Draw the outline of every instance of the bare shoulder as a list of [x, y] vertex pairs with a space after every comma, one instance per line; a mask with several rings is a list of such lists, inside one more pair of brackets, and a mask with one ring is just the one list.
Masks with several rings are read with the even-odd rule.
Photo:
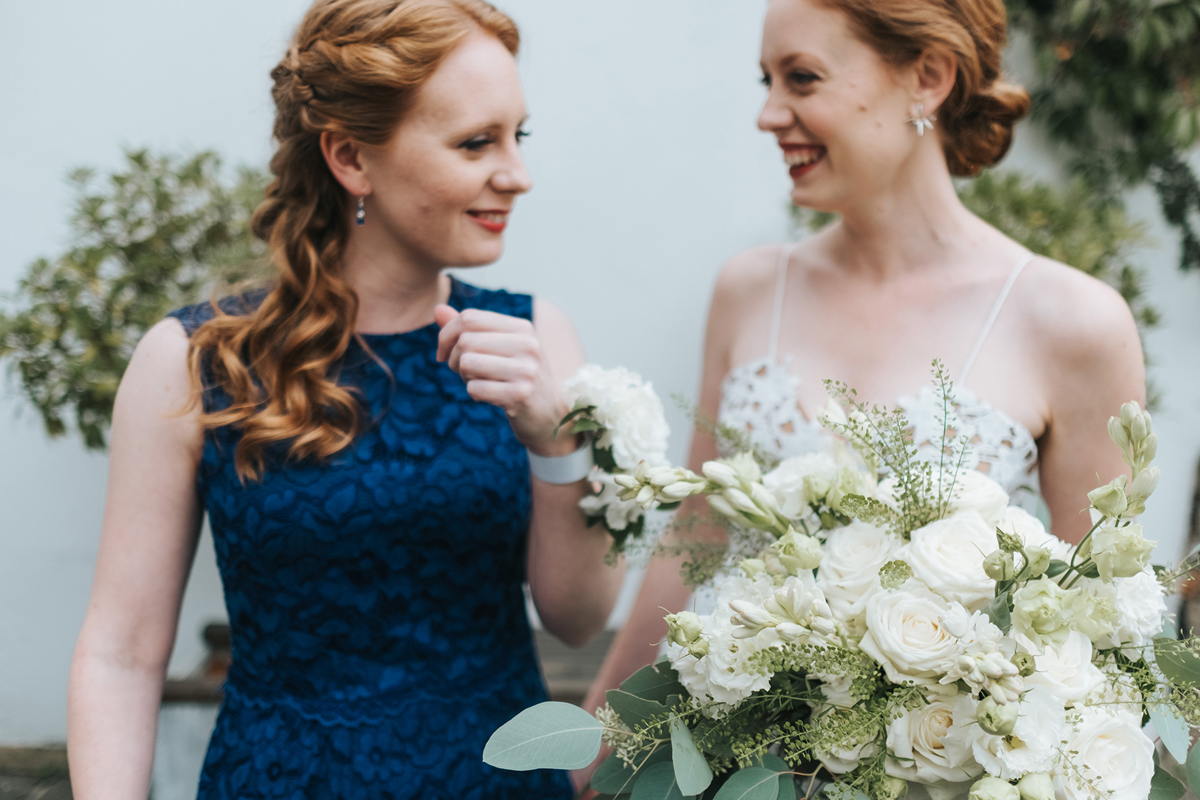
[[533, 322], [540, 333], [577, 335], [574, 324], [567, 312], [552, 302], [535, 297], [533, 303]]
[[1076, 357], [1116, 346], [1140, 348], [1136, 324], [1125, 300], [1115, 289], [1077, 269], [1048, 258], [1037, 257], [1030, 264], [1020, 292], [1025, 321], [1044, 343], [1060, 355]]
[[735, 306], [750, 302], [773, 289], [780, 256], [780, 249], [778, 245], [768, 245], [754, 248], [738, 254], [724, 264], [718, 276], [714, 290], [714, 304], [719, 303]]
[[163, 441], [163, 436], [194, 446], [201, 435], [198, 404], [192, 402], [193, 383], [188, 360], [189, 339], [180, 322], [172, 317], [158, 323], [147, 332], [137, 346], [121, 382], [114, 407], [114, 443], [131, 435], [152, 435]]

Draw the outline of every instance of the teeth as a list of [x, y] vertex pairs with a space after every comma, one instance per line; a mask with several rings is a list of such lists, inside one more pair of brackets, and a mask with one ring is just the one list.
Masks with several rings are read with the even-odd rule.
[[477, 212], [473, 215], [482, 220], [496, 224], [503, 224], [506, 220], [506, 215], [501, 213], [479, 213]]
[[784, 151], [784, 158], [785, 162], [789, 167], [802, 166], [807, 165], [815, 162], [822, 157], [823, 151], [815, 149], [805, 149], [796, 151]]

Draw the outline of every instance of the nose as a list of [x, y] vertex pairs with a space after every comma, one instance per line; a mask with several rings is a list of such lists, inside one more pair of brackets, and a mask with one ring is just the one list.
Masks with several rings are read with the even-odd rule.
[[514, 145], [506, 155], [505, 163], [501, 165], [492, 178], [492, 185], [496, 191], [509, 194], [522, 194], [531, 190], [533, 185], [532, 179], [525, 165], [523, 157], [518, 147]]
[[757, 127], [764, 132], [776, 132], [790, 127], [794, 121], [794, 116], [791, 110], [782, 102], [778, 99], [776, 91], [773, 87], [769, 92], [757, 122]]

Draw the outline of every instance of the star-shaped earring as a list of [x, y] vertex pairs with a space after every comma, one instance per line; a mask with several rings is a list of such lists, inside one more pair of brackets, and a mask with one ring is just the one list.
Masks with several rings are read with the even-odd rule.
[[916, 108], [916, 114], [907, 121], [916, 128], [917, 135], [922, 137], [926, 129], [932, 130], [934, 121], [937, 119], [933, 114], [925, 115], [923, 103], [917, 103]]

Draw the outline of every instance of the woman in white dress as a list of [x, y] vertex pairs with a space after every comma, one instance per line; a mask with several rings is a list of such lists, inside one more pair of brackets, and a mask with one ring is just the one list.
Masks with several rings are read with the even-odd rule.
[[[1077, 543], [1088, 529], [1086, 492], [1126, 470], [1106, 433], [1106, 420], [1123, 402], [1145, 398], [1143, 358], [1134, 321], [1123, 299], [1109, 287], [1067, 266], [1034, 255], [969, 212], [957, 198], [953, 181], [997, 162], [1010, 146], [1013, 126], [1029, 110], [1029, 95], [999, 76], [1007, 20], [1002, 0], [771, 0], [762, 39], [762, 78], [769, 91], [757, 125], [776, 137], [793, 182], [792, 199], [797, 206], [839, 214], [840, 220], [798, 245], [762, 247], [737, 256], [723, 268], [713, 293], [707, 331], [699, 410], [746, 434], [755, 445], [780, 458], [808, 453], [823, 443], [813, 415], [825, 404], [824, 377], [845, 381], [866, 401], [905, 407], [922, 443], [933, 420], [930, 363], [942, 358], [956, 384], [960, 430], [973, 442], [974, 466], [992, 475], [1024, 506], [1034, 504], [1039, 483], [1057, 536]], [[666, 631], [662, 610], [682, 611], [691, 593], [679, 576], [681, 557], [652, 561], [630, 620], [618, 635], [586, 703], [589, 710], [603, 703], [605, 691], [654, 658]], [[699, 429], [692, 440], [690, 468], [721, 455], [713, 438]], [[680, 514], [704, 513], [698, 500]]]

